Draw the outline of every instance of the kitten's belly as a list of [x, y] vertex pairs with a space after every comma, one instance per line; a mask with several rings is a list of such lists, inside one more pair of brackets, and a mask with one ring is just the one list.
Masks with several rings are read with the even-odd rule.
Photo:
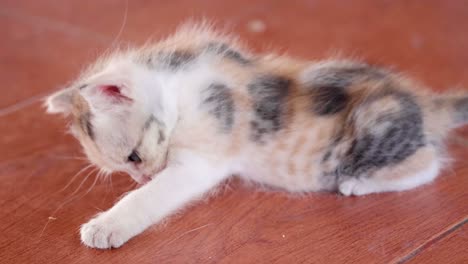
[[252, 140], [250, 134], [245, 138], [249, 138], [239, 154], [240, 160], [239, 174], [243, 177], [265, 184], [285, 189], [292, 192], [311, 191], [316, 191], [324, 189], [323, 176], [326, 168], [323, 162], [323, 157], [326, 152], [332, 137], [336, 132], [337, 121], [332, 118], [322, 119], [313, 119], [308, 112], [299, 112], [300, 108], [296, 113], [295, 118], [289, 124], [289, 128], [281, 131], [274, 134], [266, 135], [259, 141]]
[[295, 156], [279, 155], [269, 155], [265, 154], [261, 155], [258, 154], [246, 159], [243, 163], [244, 164], [239, 172], [240, 176], [244, 178], [272, 186], [288, 190], [293, 192], [310, 191], [317, 191], [322, 189], [319, 180], [321, 173], [320, 163], [318, 157]]

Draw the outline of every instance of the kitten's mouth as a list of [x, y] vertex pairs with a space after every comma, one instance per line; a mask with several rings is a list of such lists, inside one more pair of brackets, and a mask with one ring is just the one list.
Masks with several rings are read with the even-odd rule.
[[149, 176], [145, 175], [143, 175], [138, 183], [142, 185], [144, 185], [148, 183], [148, 182], [152, 180], [153, 179]]
[[144, 174], [138, 177], [136, 177], [132, 176], [132, 177], [135, 181], [141, 185], [144, 185], [151, 181], [155, 176], [167, 167], [167, 163], [165, 161], [154, 173], [148, 174]]
[[144, 185], [151, 181], [152, 177], [149, 175], [144, 174], [142, 175], [137, 175], [131, 174], [129, 173], [132, 179], [140, 185]]

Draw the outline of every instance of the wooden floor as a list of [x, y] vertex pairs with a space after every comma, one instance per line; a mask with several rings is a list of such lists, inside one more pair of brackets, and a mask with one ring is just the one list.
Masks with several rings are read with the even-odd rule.
[[[420, 79], [424, 83], [437, 89], [468, 85], [468, 6], [464, 0], [436, 1], [304, 1], [237, 0], [233, 1], [205, 0], [149, 1], [99, 0], [46, 0], [36, 1], [0, 0], [0, 158], [0, 263], [397, 263], [468, 263], [468, 148], [462, 144], [451, 144], [450, 151], [456, 158], [451, 167], [432, 184], [412, 191], [347, 198], [334, 194], [319, 193], [295, 198], [281, 193], [261, 192], [234, 182], [216, 197], [194, 205], [162, 226], [155, 226], [116, 250], [100, 251], [81, 246], [78, 232], [80, 225], [96, 213], [109, 207], [123, 194], [134, 186], [125, 175], [114, 175], [111, 181], [95, 182], [95, 174], [88, 171], [79, 172], [85, 165], [77, 142], [64, 132], [65, 120], [45, 115], [39, 99], [73, 78], [83, 66], [116, 42], [141, 44], [151, 37], [158, 38], [173, 30], [176, 25], [188, 18], [209, 18], [239, 33], [257, 51], [274, 50], [312, 59], [341, 54], [364, 58], [374, 63], [389, 65]], [[466, 129], [457, 132], [467, 138], [468, 134]]]

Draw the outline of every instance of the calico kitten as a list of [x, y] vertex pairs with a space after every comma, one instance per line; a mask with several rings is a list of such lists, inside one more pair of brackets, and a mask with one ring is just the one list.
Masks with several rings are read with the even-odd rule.
[[391, 71], [355, 61], [333, 60], [311, 62], [273, 55], [262, 56], [249, 53], [232, 38], [215, 32], [204, 26], [184, 27], [164, 41], [138, 49], [122, 51], [100, 59], [69, 87], [50, 96], [47, 101], [48, 112], [70, 114], [73, 120], [71, 130], [82, 145], [90, 161], [107, 173], [118, 171], [126, 172], [136, 181], [145, 185], [128, 194], [113, 207], [81, 226], [82, 243], [95, 248], [118, 247], [153, 224], [159, 222], [192, 201], [202, 197], [232, 175], [292, 192], [306, 192], [323, 190], [338, 191], [344, 195], [362, 195], [379, 192], [407, 190], [432, 181], [442, 168], [444, 157], [444, 138], [451, 129], [468, 122], [468, 94], [435, 95]]

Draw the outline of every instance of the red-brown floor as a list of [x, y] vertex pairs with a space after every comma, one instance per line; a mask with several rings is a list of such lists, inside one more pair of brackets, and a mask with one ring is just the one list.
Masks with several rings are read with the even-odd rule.
[[[114, 40], [139, 44], [151, 37], [158, 38], [172, 31], [176, 25], [190, 18], [206, 17], [237, 32], [257, 51], [273, 49], [306, 58], [317, 59], [339, 53], [364, 58], [374, 63], [392, 66], [417, 78], [427, 85], [440, 90], [455, 86], [468, 86], [468, 6], [465, 0], [435, 1], [304, 1], [239, 0], [235, 1], [204, 0], [150, 1], [99, 0], [44, 0], [36, 1], [0, 0], [0, 158], [0, 263], [396, 263], [468, 263], [468, 237], [466, 224], [468, 217], [468, 150], [465, 144], [452, 144], [451, 151], [457, 160], [433, 184], [407, 192], [372, 195], [356, 198], [322, 193], [296, 198], [280, 193], [264, 193], [235, 182], [214, 198], [194, 205], [162, 226], [155, 226], [116, 250], [101, 251], [87, 248], [80, 244], [78, 227], [96, 213], [109, 207], [126, 191], [132, 189], [133, 183], [124, 175], [115, 175], [111, 181], [99, 182], [91, 189], [95, 177], [94, 173], [79, 187], [87, 172], [71, 182], [72, 178], [84, 165], [77, 142], [64, 132], [65, 120], [45, 114], [38, 99], [62, 85], [75, 76], [84, 65], [108, 48]], [[253, 21], [263, 21], [265, 31], [253, 32], [249, 26]], [[467, 137], [466, 130], [458, 132]]]

